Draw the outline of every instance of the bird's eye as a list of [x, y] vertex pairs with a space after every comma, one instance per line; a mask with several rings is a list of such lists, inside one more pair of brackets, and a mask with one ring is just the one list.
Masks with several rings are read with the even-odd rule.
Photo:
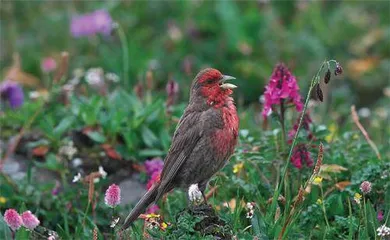
[[212, 84], [214, 81], [211, 79], [209, 79], [205, 82], [208, 84]]

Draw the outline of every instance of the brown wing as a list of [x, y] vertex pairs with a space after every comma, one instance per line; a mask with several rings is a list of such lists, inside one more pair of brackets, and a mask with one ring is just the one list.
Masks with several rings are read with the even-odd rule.
[[202, 112], [192, 112], [186, 111], [180, 121], [173, 137], [171, 147], [165, 160], [161, 176], [161, 182], [156, 200], [158, 199], [169, 190], [171, 181], [175, 178], [179, 169], [188, 158], [199, 142], [204, 142], [202, 138], [206, 137], [210, 131], [214, 131], [218, 128], [223, 128], [223, 123], [218, 110], [211, 108]]

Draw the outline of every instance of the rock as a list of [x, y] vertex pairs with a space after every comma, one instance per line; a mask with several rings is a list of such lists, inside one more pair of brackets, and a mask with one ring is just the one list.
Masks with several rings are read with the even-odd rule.
[[128, 204], [136, 204], [141, 197], [146, 193], [146, 190], [145, 185], [141, 184], [134, 175], [130, 178], [128, 178], [120, 182], [119, 186], [121, 190], [121, 198], [122, 196], [121, 204], [122, 206]]

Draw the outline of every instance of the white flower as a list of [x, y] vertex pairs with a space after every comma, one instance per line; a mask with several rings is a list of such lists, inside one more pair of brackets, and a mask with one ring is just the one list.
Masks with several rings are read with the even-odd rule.
[[384, 225], [383, 225], [377, 229], [377, 235], [382, 237], [389, 236], [390, 236], [390, 228]]
[[118, 75], [114, 73], [106, 73], [105, 76], [105, 78], [109, 81], [116, 83], [120, 81], [118, 80], [120, 80]]
[[80, 166], [81, 164], [82, 166], [83, 161], [82, 163], [82, 159], [78, 158], [75, 158], [74, 160], [73, 158], [72, 165], [75, 169], [76, 168]]
[[105, 179], [107, 175], [107, 173], [102, 166], [99, 166], [99, 172], [103, 179]]
[[68, 156], [66, 157], [70, 160], [74, 158], [73, 157], [78, 151], [77, 152], [77, 148], [74, 147], [73, 141], [69, 141], [67, 145], [62, 146], [59, 150], [59, 153], [63, 155]]
[[246, 205], [246, 208], [250, 210], [253, 210], [254, 208], [254, 203], [250, 202], [249, 201]]
[[117, 218], [112, 220], [111, 224], [110, 225], [111, 228], [114, 228], [119, 221], [121, 219], [119, 217]]
[[88, 70], [85, 76], [85, 78], [88, 84], [94, 86], [101, 86], [104, 82], [103, 74], [103, 70], [100, 68], [92, 68]]
[[358, 110], [358, 115], [363, 118], [368, 118], [371, 114], [371, 110], [369, 108], [365, 107], [362, 108]]
[[74, 183], [80, 181], [82, 177], [80, 172], [76, 175], [75, 175], [72, 181]]
[[39, 98], [41, 96], [39, 92], [37, 91], [30, 91], [29, 94], [29, 98], [33, 100]]

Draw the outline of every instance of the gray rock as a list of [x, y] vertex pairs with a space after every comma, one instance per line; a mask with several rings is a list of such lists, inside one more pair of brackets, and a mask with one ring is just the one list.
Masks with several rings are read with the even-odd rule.
[[133, 176], [133, 177], [123, 180], [119, 185], [119, 186], [121, 190], [121, 205], [123, 206], [129, 204], [136, 204], [139, 199], [145, 194], [146, 190], [145, 185], [141, 184], [137, 179], [137, 178]]

